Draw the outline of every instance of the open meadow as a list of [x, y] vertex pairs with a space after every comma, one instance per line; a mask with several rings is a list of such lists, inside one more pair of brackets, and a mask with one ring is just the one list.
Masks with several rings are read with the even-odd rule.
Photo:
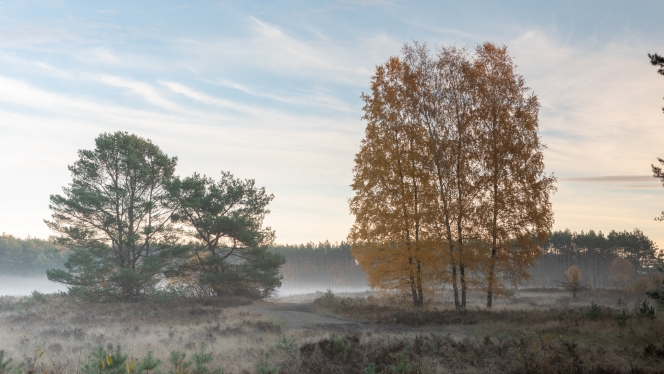
[[418, 308], [412, 307], [409, 300], [372, 293], [341, 294], [323, 293], [284, 297], [265, 302], [238, 298], [215, 298], [191, 300], [147, 300], [132, 302], [80, 302], [59, 296], [38, 294], [28, 297], [4, 297], [0, 299], [0, 349], [4, 349], [0, 373], [130, 373], [134, 372], [197, 373], [295, 373], [664, 373], [664, 318], [651, 303], [643, 304], [646, 295], [609, 290], [588, 290], [575, 299], [558, 289], [521, 290], [510, 298], [499, 298], [493, 310], [482, 309], [483, 295], [471, 293], [467, 310], [456, 312], [451, 301], [443, 297]]

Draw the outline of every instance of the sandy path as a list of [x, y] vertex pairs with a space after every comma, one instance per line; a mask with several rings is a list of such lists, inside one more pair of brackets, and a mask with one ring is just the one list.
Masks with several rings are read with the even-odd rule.
[[273, 319], [277, 322], [281, 324], [284, 330], [308, 329], [315, 328], [336, 327], [342, 329], [356, 329], [365, 324], [330, 316], [326, 316], [316, 313], [309, 304], [301, 303], [285, 303], [263, 302], [257, 302], [247, 307], [251, 311], [262, 314]]
[[430, 333], [441, 334], [449, 334], [455, 337], [461, 337], [469, 335], [469, 331], [465, 330], [460, 326], [436, 326], [412, 327], [401, 325], [393, 326], [368, 322], [362, 322], [354, 321], [331, 315], [323, 315], [318, 313], [307, 303], [293, 303], [257, 302], [245, 308], [255, 313], [259, 313], [268, 317], [281, 324], [284, 331], [307, 329], [329, 330], [343, 332], [357, 332], [368, 331], [400, 334], [407, 333], [426, 334]]

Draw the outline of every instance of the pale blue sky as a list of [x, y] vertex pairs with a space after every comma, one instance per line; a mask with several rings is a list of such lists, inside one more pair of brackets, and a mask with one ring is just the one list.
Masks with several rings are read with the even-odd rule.
[[648, 62], [646, 53], [664, 53], [662, 1], [567, 1], [549, 2], [517, 1], [407, 1], [350, 0], [321, 2], [289, 1], [239, 2], [108, 1], [103, 3], [84, 1], [0, 1], [0, 231], [19, 236], [47, 237], [48, 198], [71, 180], [66, 167], [75, 161], [77, 149], [91, 149], [99, 132], [128, 131], [151, 139], [169, 155], [179, 157], [178, 175], [188, 175], [195, 171], [216, 177], [225, 169], [242, 178], [251, 178], [276, 196], [267, 223], [276, 229], [278, 243], [345, 239], [353, 219], [348, 213], [353, 160], [363, 134], [361, 91], [367, 91], [374, 67], [399, 51], [404, 42], [415, 40], [434, 46], [454, 44], [471, 47], [486, 41], [507, 45], [526, 81], [541, 100], [540, 125], [543, 142], [548, 145], [545, 164], [561, 179], [553, 199], [557, 229], [629, 230], [638, 227], [664, 247], [664, 226], [652, 220], [664, 209], [664, 189], [650, 176], [650, 164], [664, 156], [662, 144], [664, 80]]

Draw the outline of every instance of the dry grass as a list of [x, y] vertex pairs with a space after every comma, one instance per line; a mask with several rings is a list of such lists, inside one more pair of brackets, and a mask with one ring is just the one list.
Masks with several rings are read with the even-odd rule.
[[[15, 362], [35, 360], [38, 346], [45, 348], [52, 354], [40, 356], [41, 364], [64, 373], [75, 373], [90, 353], [100, 346], [112, 351], [118, 344], [133, 357], [141, 357], [152, 351], [165, 362], [171, 351], [177, 350], [188, 353], [189, 358], [202, 341], [213, 354], [214, 360], [211, 366], [225, 368], [227, 372], [253, 371], [255, 362], [259, 361], [265, 348], [273, 345], [282, 334], [281, 326], [262, 316], [247, 310], [243, 305], [248, 305], [251, 301], [240, 299], [201, 300], [170, 303], [141, 302], [133, 303], [89, 303], [73, 302], [62, 298], [50, 297], [44, 302], [38, 302], [25, 298], [0, 298], [0, 346]], [[54, 363], [46, 362], [52, 358]]]
[[[470, 308], [460, 312], [453, 309], [449, 299], [442, 297], [422, 308], [412, 308], [407, 300], [387, 297], [378, 298], [375, 293], [361, 293], [359, 297], [318, 298], [311, 306], [320, 313], [342, 318], [337, 325], [318, 321], [307, 305], [287, 304], [252, 303], [244, 299], [175, 300], [170, 302], [84, 303], [52, 295], [40, 301], [32, 297], [0, 297], [0, 345], [15, 362], [25, 362], [26, 372], [79, 373], [82, 364], [99, 345], [110, 351], [119, 344], [132, 358], [144, 357], [150, 351], [163, 362], [159, 369], [169, 373], [168, 357], [171, 351], [185, 352], [190, 359], [203, 342], [206, 352], [212, 352], [211, 368], [225, 368], [224, 373], [266, 373], [278, 367], [280, 373], [656, 373], [664, 373], [664, 314], [653, 319], [632, 317], [621, 326], [615, 316], [622, 312], [615, 303], [622, 296], [629, 314], [633, 314], [632, 306], [642, 295], [605, 291], [588, 292], [579, 300], [573, 300], [563, 293], [553, 290], [527, 290], [510, 299], [501, 299], [492, 312], [479, 307], [483, 299], [481, 294], [470, 294]], [[296, 316], [308, 315], [315, 322], [287, 327], [276, 317], [291, 312]], [[591, 299], [600, 307], [599, 315], [588, 314]], [[285, 335], [292, 346], [277, 348], [277, 342]], [[38, 346], [49, 352], [39, 357]], [[197, 374], [190, 368], [186, 373]]]
[[[440, 334], [425, 337], [430, 341], [447, 347], [440, 355], [408, 353], [424, 368], [432, 372], [535, 372], [550, 373], [613, 372], [640, 372], [664, 372], [664, 316], [660, 312], [654, 319], [641, 315], [633, 307], [644, 295], [622, 294], [617, 291], [600, 290], [586, 293], [585, 299], [571, 300], [562, 292], [551, 290], [530, 290], [511, 300], [504, 300], [492, 310], [480, 309], [477, 304], [463, 311], [457, 311], [444, 301], [429, 304], [422, 308], [415, 308], [405, 300], [397, 298], [319, 298], [314, 303], [314, 308], [345, 318], [387, 326], [394, 326], [395, 330], [402, 326], [416, 327], [418, 331], [462, 331], [464, 336], [441, 338]], [[624, 308], [629, 318], [619, 323]], [[623, 307], [616, 305], [620, 297]], [[450, 355], [457, 357], [450, 362]], [[591, 300], [596, 306], [593, 310]]]

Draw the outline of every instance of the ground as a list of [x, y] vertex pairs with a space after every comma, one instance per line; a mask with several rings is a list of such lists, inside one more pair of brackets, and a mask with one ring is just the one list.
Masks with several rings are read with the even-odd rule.
[[100, 346], [111, 353], [119, 344], [129, 357], [139, 361], [151, 351], [162, 361], [161, 370], [175, 372], [168, 358], [172, 351], [186, 352], [191, 360], [201, 350], [212, 355], [211, 368], [223, 367], [225, 373], [254, 373], [279, 368], [280, 372], [358, 373], [381, 372], [451, 372], [561, 372], [580, 373], [659, 372], [664, 366], [664, 316], [640, 311], [645, 295], [606, 290], [588, 291], [576, 300], [560, 290], [524, 290], [509, 298], [500, 298], [491, 312], [482, 307], [483, 294], [472, 293], [467, 311], [457, 312], [448, 296], [430, 301], [424, 308], [413, 308], [407, 299], [370, 293], [340, 294], [326, 298], [323, 293], [282, 297], [267, 301], [253, 301], [242, 299], [169, 300], [130, 302], [77, 302], [62, 298], [0, 297], [0, 349], [17, 364], [23, 362], [25, 372], [79, 373], [87, 363], [97, 364], [89, 356]]

